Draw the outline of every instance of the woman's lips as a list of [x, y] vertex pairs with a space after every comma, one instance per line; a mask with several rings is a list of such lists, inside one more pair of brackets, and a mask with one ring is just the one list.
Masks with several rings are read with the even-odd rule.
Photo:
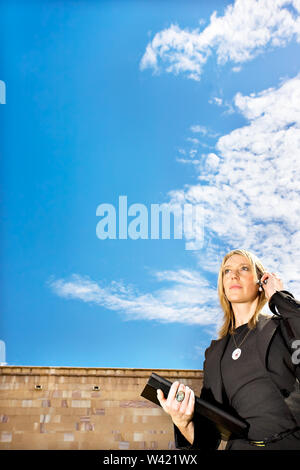
[[229, 288], [231, 289], [236, 289], [234, 288], [240, 289], [241, 287], [242, 286], [234, 285]]

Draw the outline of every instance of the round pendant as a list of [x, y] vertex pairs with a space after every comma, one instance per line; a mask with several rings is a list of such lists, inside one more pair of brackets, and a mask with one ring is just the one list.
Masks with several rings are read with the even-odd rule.
[[241, 350], [242, 349], [238, 348], [234, 350], [232, 354], [232, 358], [233, 360], [237, 360], [240, 356], [241, 354]]

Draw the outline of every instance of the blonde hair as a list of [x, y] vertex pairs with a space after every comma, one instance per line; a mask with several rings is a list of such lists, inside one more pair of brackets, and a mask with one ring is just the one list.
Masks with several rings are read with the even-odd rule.
[[[243, 249], [235, 249], [225, 255], [222, 261], [218, 277], [218, 294], [220, 303], [224, 314], [223, 317], [223, 323], [219, 331], [219, 340], [229, 333], [232, 334], [235, 326], [235, 320], [231, 304], [228, 300], [225, 294], [223, 284], [223, 269], [226, 262], [233, 254], [242, 255], [248, 259], [252, 268], [255, 282], [262, 276], [265, 271], [265, 269], [260, 260], [252, 253]], [[253, 329], [256, 325], [257, 321], [262, 308], [268, 302], [263, 289], [262, 291], [258, 291], [258, 301], [255, 312], [248, 322], [248, 328]]]

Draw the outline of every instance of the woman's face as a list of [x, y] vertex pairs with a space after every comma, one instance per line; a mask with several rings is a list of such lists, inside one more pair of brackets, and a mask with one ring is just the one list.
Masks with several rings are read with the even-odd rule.
[[227, 259], [223, 268], [223, 285], [226, 296], [229, 301], [233, 303], [238, 303], [252, 301], [257, 297], [258, 289], [249, 259], [241, 255], [235, 254]]

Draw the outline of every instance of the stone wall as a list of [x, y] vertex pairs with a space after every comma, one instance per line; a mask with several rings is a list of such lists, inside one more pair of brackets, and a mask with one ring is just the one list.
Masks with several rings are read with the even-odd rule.
[[172, 381], [178, 380], [188, 385], [199, 395], [202, 385], [203, 372], [198, 370], [162, 370], [115, 368], [22, 367], [12, 366], [1, 366], [0, 375], [0, 449], [72, 449], [76, 450], [119, 449], [174, 449], [173, 426], [169, 416], [158, 406], [141, 397], [140, 395], [152, 371]]

